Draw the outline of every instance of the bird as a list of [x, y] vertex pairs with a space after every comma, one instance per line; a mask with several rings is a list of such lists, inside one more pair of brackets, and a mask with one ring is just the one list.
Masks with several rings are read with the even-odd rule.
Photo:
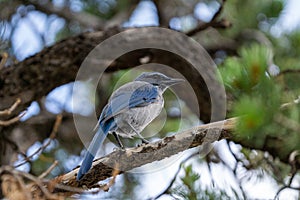
[[113, 92], [106, 105], [103, 109], [99, 118], [96, 128], [96, 132], [87, 150], [77, 175], [77, 179], [78, 181], [88, 172], [92, 165], [93, 160], [98, 150], [102, 146], [103, 142], [108, 134], [113, 134], [119, 146], [123, 149], [125, 149], [119, 138], [119, 136], [127, 138], [131, 138], [134, 136], [138, 136], [144, 143], [148, 143], [148, 141], [142, 137], [141, 133], [146, 126], [159, 115], [164, 105], [163, 93], [171, 86], [184, 81], [183, 79], [173, 78], [167, 76], [159, 72], [143, 72], [133, 81], [125, 84]]

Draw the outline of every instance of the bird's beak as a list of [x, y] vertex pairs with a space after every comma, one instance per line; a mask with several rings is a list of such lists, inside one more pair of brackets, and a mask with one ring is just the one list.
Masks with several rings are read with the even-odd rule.
[[164, 81], [164, 84], [169, 87], [170, 86], [180, 83], [186, 81], [183, 79], [179, 79], [174, 78]]

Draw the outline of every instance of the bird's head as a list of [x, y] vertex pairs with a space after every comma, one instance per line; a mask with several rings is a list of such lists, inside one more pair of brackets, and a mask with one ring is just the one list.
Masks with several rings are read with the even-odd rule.
[[161, 73], [157, 72], [145, 72], [143, 73], [134, 80], [137, 81], [142, 81], [147, 82], [153, 85], [157, 86], [164, 91], [165, 90], [169, 87], [176, 84], [184, 81], [183, 79], [173, 78], [171, 78]]

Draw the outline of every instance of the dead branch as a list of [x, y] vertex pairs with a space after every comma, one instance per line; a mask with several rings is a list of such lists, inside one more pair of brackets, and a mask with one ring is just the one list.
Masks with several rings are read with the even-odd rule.
[[45, 177], [58, 165], [58, 161], [56, 159], [53, 164], [44, 172], [37, 178], [40, 178], [41, 179]]
[[[123, 30], [119, 28], [112, 28], [104, 31], [89, 33], [84, 33], [59, 42], [28, 58], [21, 62], [5, 68], [0, 71], [0, 83], [4, 83], [0, 91], [0, 109], [6, 108], [16, 97], [20, 97], [22, 101], [19, 109], [24, 109], [33, 101], [38, 100], [49, 93], [53, 89], [61, 85], [74, 81], [78, 71], [82, 63], [90, 51], [94, 49], [99, 43]], [[140, 60], [145, 57], [149, 57], [149, 63], [160, 63], [172, 67], [188, 79], [197, 97], [198, 102], [192, 101], [189, 94], [184, 90], [179, 90], [179, 94], [182, 98], [192, 110], [201, 110], [201, 120], [205, 122], [209, 122], [211, 114], [211, 97], [203, 77], [211, 79], [210, 86], [215, 88], [213, 94], [220, 95], [220, 98], [225, 98], [215, 80], [215, 73], [212, 67], [213, 63], [204, 62], [206, 53], [196, 49], [186, 42], [186, 36], [177, 34], [161, 34], [153, 32], [149, 32], [149, 28], [131, 28], [130, 31], [122, 33], [123, 43], [134, 42], [138, 43], [140, 39], [138, 36], [143, 34], [146, 41], [150, 44], [163, 44], [167, 47], [173, 48], [173, 44], [180, 42], [178, 45], [178, 51], [182, 52], [182, 56], [189, 57], [188, 52], [193, 52], [199, 56], [191, 58], [194, 64], [204, 69], [200, 77], [196, 69], [188, 62], [178, 55], [158, 49], [145, 48], [130, 52], [119, 57], [108, 67], [106, 71], [116, 71], [122, 69], [132, 68], [141, 64]], [[102, 64], [93, 63], [95, 70], [101, 70]], [[39, 79], [31, 78], [39, 76]], [[99, 62], [104, 62], [104, 60], [99, 60]]]
[[228, 28], [232, 25], [231, 24], [228, 20], [224, 19], [218, 19], [222, 12], [225, 4], [226, 0], [222, 0], [222, 2], [217, 12], [215, 13], [210, 22], [206, 23], [199, 23], [197, 27], [187, 32], [186, 31], [186, 35], [191, 36], [195, 35], [197, 33], [206, 29], [210, 27], [217, 28]]
[[0, 70], [3, 68], [6, 63], [8, 58], [8, 54], [5, 52], [1, 54], [1, 58], [2, 56], [0, 63]]
[[298, 98], [291, 102], [289, 102], [285, 103], [280, 106], [280, 110], [281, 108], [282, 110], [289, 107], [293, 105], [300, 104], [300, 96], [299, 94]]
[[[117, 150], [104, 157], [98, 159], [93, 162], [92, 168], [78, 183], [76, 180], [76, 175], [78, 171], [79, 167], [64, 175], [62, 175], [51, 180], [43, 179], [43, 177], [51, 171], [55, 167], [56, 163], [38, 177], [36, 177], [28, 173], [17, 170], [9, 166], [2, 166], [0, 169], [0, 181], [3, 194], [7, 197], [24, 197], [24, 199], [63, 199], [63, 197], [78, 193], [93, 193], [98, 192], [101, 190], [108, 190], [114, 183], [117, 175], [137, 167], [172, 156], [187, 149], [199, 146], [205, 142], [212, 142], [223, 139], [232, 137], [231, 131], [232, 132], [237, 122], [237, 118], [231, 118], [226, 120], [198, 126], [169, 137], [163, 139], [156, 142], [141, 146], [124, 150]], [[100, 186], [96, 183], [112, 176], [112, 178], [107, 185]], [[99, 189], [90, 192], [86, 190], [88, 188], [95, 188]]]
[[99, 187], [95, 184], [100, 181], [114, 176], [114, 166], [118, 165], [118, 169], [120, 174], [140, 166], [172, 156], [191, 148], [199, 146], [205, 142], [212, 142], [231, 137], [231, 134], [237, 122], [237, 118], [231, 118], [226, 120], [203, 125], [198, 126], [169, 137], [163, 139], [156, 142], [124, 150], [117, 150], [104, 157], [98, 159], [93, 162], [93, 165], [89, 172], [78, 182], [76, 180], [76, 176], [79, 169], [78, 167], [72, 171], [64, 175], [62, 175], [54, 179], [53, 182], [73, 187], [79, 187], [84, 186], [87, 188], [92, 188]]
[[19, 167], [23, 165], [29, 161], [30, 161], [30, 159], [39, 153], [45, 150], [46, 147], [50, 145], [51, 141], [56, 137], [56, 134], [58, 130], [58, 128], [61, 124], [62, 120], [62, 115], [60, 114], [61, 115], [57, 115], [56, 120], [51, 133], [49, 137], [49, 140], [43, 145], [33, 153], [29, 156], [25, 157], [23, 161], [20, 161], [22, 162], [14, 166], [15, 168]]
[[45, 199], [51, 199], [56, 200], [61, 199], [63, 198], [56, 194], [52, 194], [45, 186], [42, 179], [40, 179], [28, 173], [20, 171], [17, 170], [12, 167], [8, 166], [2, 166], [0, 169], [0, 181], [2, 189], [4, 196], [10, 199], [16, 199], [25, 200], [36, 199], [40, 200]]
[[2, 111], [0, 111], [0, 115], [11, 115], [11, 114], [17, 107], [21, 102], [21, 100], [22, 99], [18, 98], [17, 99], [13, 105], [9, 108]]
[[[0, 126], [8, 126], [19, 121], [26, 113], [26, 111], [21, 112], [18, 116], [17, 116], [7, 120], [0, 120]], [[12, 114], [14, 110], [18, 107], [21, 102], [21, 100], [22, 99], [18, 98], [17, 99], [13, 105], [9, 108], [2, 111], [0, 111], [0, 116], [8, 115], [6, 116], [8, 116]]]
[[1, 119], [0, 122], [0, 126], [8, 126], [17, 122], [26, 114], [26, 111], [21, 112], [18, 116], [17, 116], [8, 120], [2, 121]]
[[27, 0], [23, 3], [34, 5], [35, 8], [40, 11], [50, 15], [51, 14], [55, 14], [69, 21], [75, 21], [79, 22], [79, 24], [87, 28], [93, 28], [98, 29], [104, 27], [105, 21], [98, 17], [94, 15], [90, 14], [86, 12], [75, 12], [71, 11], [69, 7], [65, 6], [62, 8], [55, 7], [52, 2], [45, 2], [41, 3], [37, 1]]

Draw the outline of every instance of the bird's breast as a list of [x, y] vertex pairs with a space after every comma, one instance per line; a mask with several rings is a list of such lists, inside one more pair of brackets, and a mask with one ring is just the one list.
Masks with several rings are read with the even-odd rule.
[[129, 138], [135, 135], [136, 135], [136, 130], [138, 133], [142, 132], [145, 127], [153, 120], [159, 115], [164, 105], [164, 102], [162, 96], [159, 96], [156, 102], [150, 104], [146, 106], [132, 108], [125, 112], [119, 114], [119, 115], [115, 116], [115, 121], [117, 125], [118, 129], [115, 132], [123, 137], [129, 137]]

